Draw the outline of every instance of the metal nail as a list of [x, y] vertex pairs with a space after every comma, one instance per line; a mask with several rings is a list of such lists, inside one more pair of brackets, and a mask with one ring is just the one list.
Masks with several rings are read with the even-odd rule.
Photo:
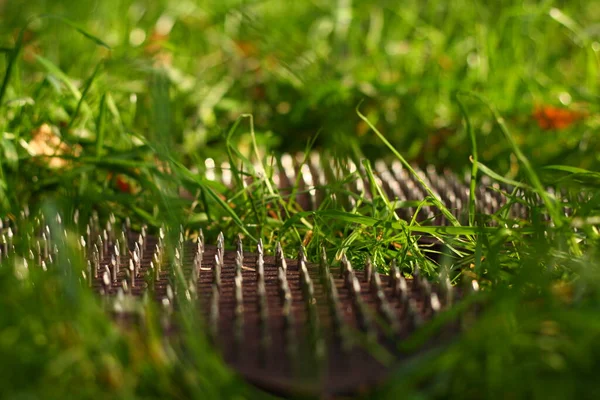
[[275, 256], [276, 260], [276, 264], [278, 268], [283, 270], [284, 271], [288, 270], [287, 269], [287, 265], [280, 242], [277, 242]]

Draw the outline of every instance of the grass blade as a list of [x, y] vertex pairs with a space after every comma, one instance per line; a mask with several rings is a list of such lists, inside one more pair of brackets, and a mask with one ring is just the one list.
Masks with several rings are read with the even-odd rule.
[[356, 112], [361, 119], [373, 130], [383, 143], [387, 146], [403, 165], [415, 178], [432, 198], [432, 201], [435, 205], [443, 214], [452, 225], [456, 226], [460, 226], [460, 223], [435, 194], [425, 183], [412, 167], [406, 160], [385, 137], [370, 121], [366, 116], [359, 111], [360, 102], [356, 108]]
[[49, 73], [53, 75], [61, 81], [67, 88], [75, 98], [79, 101], [82, 97], [81, 93], [73, 83], [69, 77], [57, 66], [53, 62], [42, 56], [36, 53], [36, 59]]
[[475, 134], [468, 114], [464, 105], [461, 101], [459, 97], [462, 93], [461, 92], [457, 92], [454, 97], [464, 118], [467, 132], [471, 140], [472, 154], [472, 164], [470, 181], [469, 200], [469, 225], [473, 226], [475, 221], [476, 203], [476, 185], [478, 169], [478, 156], [476, 135]]
[[39, 16], [39, 18], [54, 19], [58, 20], [62, 22], [93, 42], [97, 45], [104, 47], [109, 50], [113, 49], [105, 42], [96, 36], [92, 34], [86, 30], [76, 23], [67, 18], [59, 15], [49, 14], [44, 14]]
[[2, 84], [0, 88], [0, 107], [2, 106], [4, 97], [15, 65], [17, 59], [23, 44], [23, 38], [25, 27], [20, 30], [17, 40], [13, 49], [9, 53], [6, 71], [4, 77]]
[[91, 76], [86, 80], [83, 90], [79, 99], [75, 110], [68, 124], [68, 128], [71, 128], [78, 114], [86, 96], [102, 65], [102, 63], [98, 63], [94, 69]]
[[579, 174], [593, 176], [597, 178], [600, 178], [600, 173], [595, 171], [588, 170], [583, 168], [569, 166], [563, 165], [549, 165], [544, 167], [544, 169], [555, 170], [564, 172], [568, 172], [572, 174]]
[[99, 158], [101, 157], [104, 143], [105, 129], [105, 121], [106, 99], [106, 93], [103, 93], [100, 102], [100, 106], [98, 115], [96, 123], [96, 128], [97, 132], [96, 137], [96, 157]]
[[[485, 174], [489, 176], [495, 180], [518, 188], [521, 188], [532, 191], [536, 190], [532, 187], [523, 183], [504, 177], [495, 172], [481, 162], [478, 162], [478, 168]], [[471, 162], [475, 163], [475, 160], [471, 159]]]
[[171, 164], [181, 177], [198, 186], [204, 194], [208, 195], [208, 197], [216, 202], [233, 220], [243, 232], [246, 235], [253, 240], [257, 241], [257, 239], [248, 232], [243, 222], [237, 214], [209, 185], [201, 178], [195, 175], [186, 168], [185, 166], [174, 159], [171, 159]]
[[547, 193], [538, 176], [528, 159], [521, 150], [518, 145], [507, 126], [504, 120], [498, 112], [487, 99], [475, 92], [466, 92], [464, 93], [479, 100], [490, 110], [503, 135], [508, 142], [517, 158], [522, 165], [530, 181], [542, 199], [547, 208], [550, 215], [556, 227], [561, 227], [563, 223], [561, 216], [555, 204]]

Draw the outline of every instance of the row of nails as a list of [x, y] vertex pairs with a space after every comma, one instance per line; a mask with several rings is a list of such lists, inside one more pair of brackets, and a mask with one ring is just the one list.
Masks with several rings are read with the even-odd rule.
[[[350, 159], [343, 163], [335, 163], [331, 160], [321, 159], [318, 153], [312, 153], [307, 157], [294, 157], [285, 153], [279, 160], [268, 164], [274, 166], [273, 178], [276, 185], [280, 186], [283, 180], [294, 183], [299, 177], [303, 188], [299, 195], [306, 197], [309, 209], [317, 209], [324, 196], [323, 188], [327, 183], [326, 176], [331, 175], [340, 178], [348, 174], [355, 174], [357, 178], [350, 182], [349, 190], [354, 193], [369, 192], [369, 175], [362, 164], [357, 165]], [[383, 188], [389, 197], [401, 200], [415, 200], [425, 198], [428, 194], [415, 178], [397, 160], [389, 164], [377, 159], [374, 164], [373, 177], [378, 185]], [[425, 170], [413, 166], [419, 177], [445, 204], [457, 216], [462, 211], [469, 198], [469, 189], [464, 183], [468, 178], [462, 179], [446, 170], [440, 175], [433, 166], [428, 166]], [[506, 202], [505, 197], [498, 191], [499, 185], [494, 183], [494, 190], [487, 189], [493, 183], [485, 177], [477, 190], [478, 205], [488, 212], [497, 210]], [[215, 171], [221, 170], [220, 179], [227, 185], [232, 184], [229, 164], [225, 162], [217, 169], [213, 160], [207, 160], [207, 178], [214, 180], [218, 179]], [[434, 219], [439, 212], [428, 205], [424, 205], [419, 212], [423, 218]], [[526, 209], [516, 203], [512, 208], [515, 216], [524, 214]], [[350, 195], [347, 200], [351, 208], [357, 201]], [[415, 209], [411, 208], [404, 211], [411, 216]], [[444, 223], [443, 219], [437, 217], [437, 222]]]
[[[91, 284], [92, 278], [97, 278], [100, 264], [108, 252], [110, 244], [114, 243], [114, 250], [109, 263], [111, 272], [112, 282], [116, 282], [121, 263], [121, 256], [126, 254], [121, 248], [128, 248], [124, 230], [130, 229], [128, 220], [124, 223], [124, 228], [118, 241], [114, 239], [115, 230], [113, 229], [114, 217], [111, 215], [104, 230], [98, 236], [97, 244], [92, 247], [91, 266], [94, 273], [88, 273], [88, 279]], [[146, 228], [142, 227], [141, 233], [134, 245], [134, 249], [131, 253], [130, 265], [127, 272], [130, 276], [129, 287], [135, 287], [135, 278], [140, 275], [140, 268], [144, 255]], [[217, 252], [214, 273], [214, 279], [218, 289], [220, 286], [220, 273], [223, 263], [224, 239], [220, 232], [217, 242]], [[152, 262], [151, 269], [155, 272], [154, 277], [157, 281], [160, 274], [160, 263], [158, 259], [164, 248], [164, 232], [161, 228], [159, 236], [159, 243], [156, 247]], [[47, 224], [42, 234], [41, 246], [38, 241], [40, 263], [50, 257], [49, 246], [50, 229]], [[88, 241], [81, 237], [80, 242], [82, 248], [89, 249], [89, 245], [92, 241], [91, 237], [93, 230], [98, 231], [97, 215], [93, 215], [86, 229], [88, 236]], [[178, 248], [176, 252], [176, 266], [182, 266], [184, 236], [181, 231]], [[276, 262], [283, 270], [288, 269], [280, 245], [276, 249]], [[451, 303], [451, 285], [446, 283], [443, 287], [447, 296], [446, 302]], [[196, 257], [194, 271], [197, 278], [201, 266], [201, 257]], [[6, 243], [10, 248], [13, 235], [12, 230], [8, 226]], [[427, 280], [416, 279], [424, 290], [430, 292]], [[258, 263], [259, 267], [258, 276], [264, 275], [264, 263]], [[368, 277], [371, 273], [371, 265], [369, 261], [365, 269]], [[262, 258], [263, 250], [262, 242], [257, 247], [258, 253]], [[203, 237], [198, 242], [199, 254], [204, 245]], [[61, 224], [62, 218], [57, 214], [57, 223]], [[242, 254], [241, 247], [241, 239], [239, 239], [239, 249], [238, 253]], [[437, 309], [435, 299], [431, 308]], [[392, 279], [394, 278], [398, 274], [393, 274]], [[73, 218], [77, 220], [78, 214]], [[394, 272], [394, 267], [389, 270]], [[178, 251], [181, 255], [177, 256]]]
[[[140, 284], [135, 280], [142, 277], [142, 263], [145, 251], [153, 250], [149, 269], [153, 272], [153, 282], [159, 281], [165, 245], [163, 229], [159, 234], [158, 244], [149, 248], [144, 227], [133, 243], [133, 252], [129, 250], [125, 229], [118, 234], [108, 222], [106, 228], [100, 230], [98, 224], [90, 223], [87, 228], [88, 239], [81, 237], [79, 243], [80, 248], [89, 254], [87, 276], [90, 284], [100, 274], [104, 292], [109, 293], [119, 286], [119, 277], [125, 276], [117, 293], [124, 293]], [[308, 325], [315, 338], [320, 338], [318, 331], [319, 324], [313, 283], [308, 270], [305, 251], [302, 247], [298, 254], [298, 271], [308, 319]], [[341, 271], [345, 286], [350, 290], [354, 309], [361, 327], [368, 332], [374, 332], [373, 322], [362, 297], [360, 283], [348, 260], [344, 256]], [[278, 243], [275, 252], [279, 290], [290, 344], [295, 341], [293, 336], [294, 316], [292, 310], [292, 298], [287, 277], [287, 264], [281, 247]], [[398, 321], [382, 287], [381, 278], [370, 261], [366, 261], [364, 278], [369, 284], [369, 289], [376, 300], [378, 310], [395, 332], [398, 328]], [[268, 316], [264, 270], [264, 247], [260, 241], [257, 246], [256, 272], [258, 292], [258, 304], [264, 349], [268, 342]], [[332, 317], [337, 330], [342, 333], [346, 326], [343, 318], [335, 281], [324, 257], [319, 265], [319, 277], [326, 288]], [[221, 272], [224, 266], [224, 239], [222, 233], [218, 237], [213, 275], [212, 296], [210, 307], [211, 328], [218, 330], [219, 300], [221, 286]], [[394, 264], [390, 269], [390, 284], [393, 288], [392, 293], [406, 305], [409, 315], [417, 326], [423, 321], [415, 299], [409, 295], [406, 281]], [[442, 304], [450, 305], [454, 296], [452, 286], [447, 278], [440, 284], [441, 302], [437, 293], [432, 291], [428, 281], [415, 271], [414, 276], [416, 285], [425, 295], [429, 302], [428, 306], [436, 313]], [[244, 258], [241, 237], [236, 244], [235, 276], [236, 324], [243, 326], [243, 311], [242, 274]], [[201, 271], [204, 251], [204, 238], [200, 231], [190, 279], [190, 289], [195, 288]], [[46, 260], [58, 251], [56, 245], [52, 246], [50, 230], [46, 224], [38, 244], [38, 254]], [[181, 231], [175, 251], [174, 269], [183, 272], [184, 235]], [[167, 285], [167, 297], [162, 302], [172, 306], [175, 298], [173, 286]], [[129, 251], [128, 266], [124, 274], [120, 274], [120, 268]], [[98, 239], [95, 244], [91, 233], [96, 231]], [[239, 338], [243, 329], [238, 328]]]
[[[365, 267], [364, 278], [370, 285], [370, 289], [377, 301], [377, 307], [394, 332], [398, 332], [399, 324], [391, 306], [386, 298], [378, 272], [373, 270], [372, 263], [368, 259]], [[415, 299], [409, 296], [406, 281], [394, 263], [390, 269], [390, 284], [393, 288], [393, 294], [398, 297], [403, 305], [407, 307], [407, 313], [415, 325], [420, 325], [423, 321]], [[342, 271], [346, 284], [350, 289], [360, 326], [367, 331], [372, 331], [373, 327], [360, 294], [360, 285], [348, 260], [344, 259], [342, 263]], [[301, 288], [306, 302], [310, 326], [317, 326], [315, 309], [314, 288], [306, 264], [306, 256], [302, 247], [298, 257]], [[287, 266], [279, 243], [276, 248], [276, 262], [278, 269], [279, 290], [288, 326], [294, 325], [290, 321], [293, 317], [291, 310], [291, 294], [285, 273]], [[264, 277], [264, 248], [261, 241], [257, 246], [257, 254], [256, 267], [258, 291], [258, 302], [261, 326], [266, 327], [268, 318]], [[221, 233], [217, 241], [217, 253], [215, 257], [215, 268], [213, 268], [213, 293], [216, 293], [211, 304], [211, 311], [214, 319], [218, 317], [218, 294], [221, 283], [220, 277], [223, 266], [224, 239]], [[236, 253], [236, 314], [241, 320], [243, 317], [242, 278], [243, 251], [241, 239], [238, 238]], [[424, 293], [428, 301], [428, 305], [434, 313], [441, 309], [441, 302], [437, 294], [431, 290], [431, 285], [416, 269], [413, 275], [415, 283]], [[444, 295], [444, 304], [451, 305], [453, 291], [451, 283], [446, 278], [440, 286]], [[198, 241], [198, 269], [202, 259], [201, 255], [204, 244], [202, 239]], [[341, 325], [340, 313], [332, 310], [334, 319]], [[320, 271], [329, 271], [326, 261], [320, 264]], [[334, 294], [329, 295], [334, 299], [338, 296]], [[330, 292], [332, 285], [327, 285]]]
[[[360, 292], [360, 284], [348, 260], [344, 258], [342, 262], [342, 270], [346, 285], [350, 290], [360, 326], [369, 332], [374, 329]], [[370, 283], [370, 289], [377, 300], [377, 308], [395, 332], [399, 329], [398, 321], [395, 317], [393, 310], [385, 297], [379, 275], [373, 268], [369, 259], [365, 266], [364, 279]], [[309, 326], [313, 329], [318, 326], [314, 295], [314, 286], [306, 265], [306, 255], [301, 247], [298, 258], [301, 289], [305, 300]], [[287, 266], [280, 244], [276, 248], [276, 264], [278, 268], [278, 281], [286, 325], [293, 326], [293, 314], [291, 310], [291, 294], [286, 275]], [[210, 309], [212, 320], [217, 322], [219, 309], [219, 294], [221, 287], [221, 273], [224, 262], [224, 237], [220, 233], [217, 240], [217, 251], [215, 257], [215, 265], [212, 269], [213, 293]], [[264, 272], [264, 248], [261, 241], [257, 246], [256, 270], [258, 293], [257, 297], [261, 326], [266, 328], [268, 317]], [[392, 277], [390, 281], [394, 288], [394, 292], [408, 308], [408, 313], [418, 325], [422, 321], [414, 299], [409, 299], [406, 282], [399, 272], [396, 266], [392, 266], [390, 273]], [[243, 326], [242, 270], [243, 262], [242, 238], [238, 238], [236, 246], [236, 276], [234, 280], [236, 295], [236, 313], [238, 326]], [[439, 310], [440, 304], [436, 293], [431, 293], [431, 287], [428, 281], [420, 278], [417, 271], [414, 279], [431, 299], [431, 306], [434, 311]], [[194, 262], [193, 277], [197, 278], [201, 269], [204, 242], [202, 234], [197, 246], [197, 252]], [[133, 261], [130, 259], [130, 270], [136, 272], [139, 258], [137, 247], [133, 251]], [[334, 322], [341, 327], [342, 323], [341, 312], [335, 306], [332, 310]], [[334, 286], [327, 284], [328, 293], [333, 305], [338, 303]], [[322, 261], [320, 265], [321, 275], [325, 270], [329, 275], [329, 269], [326, 261]], [[161, 249], [157, 244], [157, 250], [152, 258], [160, 265], [157, 259]], [[182, 264], [176, 249], [175, 266]], [[130, 279], [136, 277], [136, 273], [132, 273]], [[135, 283], [130, 281], [130, 286], [134, 287]], [[150, 267], [158, 272], [158, 267]], [[114, 260], [111, 264], [114, 270]], [[158, 274], [154, 274], [157, 281]]]

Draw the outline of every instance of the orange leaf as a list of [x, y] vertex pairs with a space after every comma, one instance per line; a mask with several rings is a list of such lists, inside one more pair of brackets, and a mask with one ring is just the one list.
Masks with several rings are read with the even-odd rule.
[[538, 126], [542, 129], [549, 130], [560, 130], [568, 127], [585, 116], [584, 114], [580, 112], [548, 105], [541, 106], [536, 106], [532, 114], [533, 118], [537, 121]]

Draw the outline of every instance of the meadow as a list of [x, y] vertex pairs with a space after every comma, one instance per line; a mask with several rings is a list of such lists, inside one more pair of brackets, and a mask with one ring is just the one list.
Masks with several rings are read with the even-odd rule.
[[[201, 227], [211, 244], [222, 230], [230, 247], [239, 231], [252, 243], [261, 238], [270, 252], [278, 240], [293, 248], [304, 243], [309, 260], [317, 261], [323, 243], [333, 261], [343, 253], [359, 265], [370, 252], [378, 269], [385, 272], [392, 260], [400, 261], [407, 276], [415, 263], [433, 277], [446, 268], [458, 286], [466, 278], [479, 280], [482, 289], [477, 299], [486, 309], [469, 330], [439, 352], [430, 352], [401, 366], [386, 383], [365, 398], [589, 398], [600, 388], [596, 374], [600, 369], [600, 171], [600, 4], [583, 1], [539, 1], [451, 2], [339, 0], [335, 1], [121, 0], [68, 2], [57, 0], [0, 1], [0, 216], [5, 223], [19, 219], [22, 211], [90, 215], [94, 209], [104, 221], [112, 214], [120, 221], [129, 216], [134, 227], [184, 226], [191, 235]], [[26, 280], [15, 273], [12, 260], [4, 260], [0, 270], [0, 397], [13, 399], [64, 398], [77, 390], [78, 398], [270, 398], [229, 371], [201, 334], [188, 337], [188, 353], [166, 342], [157, 331], [145, 336], [116, 329], [96, 295], [59, 271], [42, 274], [32, 271]], [[433, 256], [406, 239], [410, 224], [398, 224], [389, 197], [359, 197], [351, 210], [331, 202], [308, 214], [288, 195], [278, 190], [267, 170], [272, 156], [313, 150], [334, 160], [393, 160], [450, 171], [468, 178], [465, 184], [473, 189], [485, 179], [520, 191], [501, 191], [508, 205], [491, 216], [476, 212], [474, 196], [470, 198], [468, 222], [421, 233], [446, 243], [453, 253]], [[207, 160], [232, 165], [232, 188], [206, 178]], [[324, 189], [330, 194], [344, 194], [344, 186], [332, 181]], [[507, 210], [520, 203], [528, 214], [515, 218]], [[426, 200], [444, 214], [445, 206], [431, 198]], [[357, 179], [350, 171], [341, 181]]]

